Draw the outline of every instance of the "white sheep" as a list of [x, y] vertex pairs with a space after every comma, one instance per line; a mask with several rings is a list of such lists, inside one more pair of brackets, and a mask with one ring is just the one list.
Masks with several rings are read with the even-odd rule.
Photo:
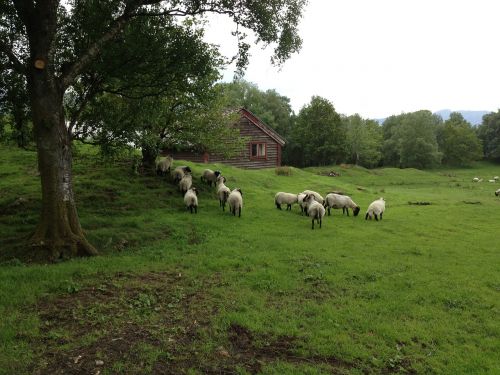
[[287, 210], [291, 210], [292, 208], [292, 204], [297, 203], [298, 201], [298, 195], [290, 193], [281, 192], [277, 192], [275, 196], [275, 204], [277, 208], [281, 210], [281, 204], [286, 204], [287, 206]]
[[304, 194], [313, 195], [315, 200], [319, 203], [323, 205], [324, 203], [324, 198], [318, 193], [314, 191], [308, 190], [306, 190], [301, 193]]
[[365, 220], [369, 218], [372, 219], [373, 216], [378, 222], [378, 216], [380, 216], [380, 220], [382, 220], [382, 217], [385, 210], [385, 202], [384, 198], [381, 197], [370, 204], [368, 208], [365, 216]]
[[361, 208], [348, 196], [334, 193], [328, 193], [325, 198], [325, 202], [324, 206], [328, 211], [328, 215], [330, 216], [330, 208], [338, 209], [342, 208], [343, 214], [346, 213], [349, 217], [349, 208], [353, 209], [353, 216], [357, 216]]
[[493, 183], [497, 182], [496, 181], [495, 179], [491, 179], [489, 180], [488, 181], [488, 182]]
[[299, 205], [301, 209], [301, 214], [303, 214], [306, 208], [306, 202], [305, 204], [304, 199], [307, 194], [301, 193], [300, 192], [297, 196], [297, 202]]
[[217, 195], [219, 199], [220, 207], [222, 207], [223, 211], [225, 211], [225, 207], [228, 197], [230, 193], [231, 192], [229, 188], [225, 185], [226, 179], [224, 176], [220, 175], [217, 178], [216, 186], [217, 188]]
[[156, 171], [157, 175], [165, 176], [168, 173], [170, 173], [171, 167], [173, 163], [173, 159], [172, 155], [168, 155], [168, 156], [159, 159], [156, 163]]
[[191, 171], [190, 167], [186, 166], [177, 166], [172, 173], [172, 175], [174, 183], [178, 183], [183, 177], [186, 173], [191, 173]]
[[183, 194], [189, 190], [192, 186], [192, 176], [190, 173], [186, 173], [182, 178], [179, 183], [179, 189]]
[[321, 229], [322, 225], [322, 220], [325, 214], [325, 209], [322, 204], [321, 204], [315, 200], [315, 198], [314, 194], [307, 194], [304, 198], [304, 200], [307, 204], [307, 212], [308, 216], [312, 218], [312, 229], [314, 229], [314, 221], [316, 220], [320, 227]]
[[201, 179], [201, 181], [209, 184], [209, 186], [212, 186], [212, 182], [215, 186], [217, 179], [217, 177], [222, 173], [219, 171], [213, 171], [210, 169], [205, 169], [202, 174]]
[[479, 182], [480, 178], [479, 180], [479, 177], [475, 177], [471, 180], [474, 182]]
[[184, 196], [184, 202], [187, 208], [187, 210], [188, 208], [192, 214], [194, 208], [194, 213], [197, 213], [198, 202], [197, 193], [198, 193], [196, 188], [193, 187], [186, 191], [186, 192]]
[[499, 189], [495, 191], [495, 195], [498, 196], [500, 196], [500, 189]]
[[238, 211], [238, 216], [241, 217], [241, 213], [243, 204], [242, 193], [241, 189], [237, 188], [233, 189], [235, 190], [232, 190], [227, 199], [230, 208], [230, 212], [235, 216], [236, 215], [236, 211]]
[[499, 176], [495, 176], [494, 179], [494, 180], [498, 181], [500, 178]]

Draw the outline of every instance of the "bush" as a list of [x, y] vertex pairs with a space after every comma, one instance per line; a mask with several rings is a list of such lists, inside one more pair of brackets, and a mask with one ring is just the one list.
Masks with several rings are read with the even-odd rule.
[[276, 175], [292, 176], [292, 171], [291, 167], [287, 166], [282, 166], [284, 167], [278, 167], [275, 169]]

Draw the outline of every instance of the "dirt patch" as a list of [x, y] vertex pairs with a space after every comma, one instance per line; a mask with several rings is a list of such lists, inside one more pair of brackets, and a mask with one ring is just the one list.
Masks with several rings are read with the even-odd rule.
[[211, 322], [224, 302], [212, 299], [209, 292], [212, 287], [222, 285], [221, 277], [216, 274], [204, 280], [194, 280], [185, 277], [179, 272], [152, 272], [144, 274], [120, 273], [94, 280], [91, 286], [71, 285], [65, 289], [66, 294], [40, 300], [36, 306], [40, 320], [40, 333], [36, 340], [26, 338], [33, 349], [35, 356], [30, 374], [67, 374], [71, 375], [88, 374], [185, 374], [191, 372], [209, 374], [239, 374], [242, 369], [252, 374], [260, 373], [265, 365], [277, 361], [286, 362], [296, 365], [311, 365], [320, 367], [332, 373], [343, 373], [356, 365], [338, 358], [303, 354], [307, 349], [307, 344], [298, 337], [254, 332], [238, 324], [231, 324], [226, 331], [217, 330]]

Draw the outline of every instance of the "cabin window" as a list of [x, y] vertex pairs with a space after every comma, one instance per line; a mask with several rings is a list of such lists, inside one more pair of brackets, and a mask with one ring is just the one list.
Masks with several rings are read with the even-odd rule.
[[251, 154], [251, 158], [265, 158], [267, 157], [266, 152], [266, 144], [264, 143], [251, 143], [250, 145], [251, 151], [250, 156]]

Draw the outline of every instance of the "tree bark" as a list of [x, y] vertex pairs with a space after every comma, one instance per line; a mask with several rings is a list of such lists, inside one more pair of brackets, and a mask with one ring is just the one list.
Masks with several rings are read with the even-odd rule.
[[52, 261], [62, 258], [81, 256], [96, 255], [97, 251], [86, 239], [82, 230], [78, 216], [73, 191], [71, 142], [65, 122], [63, 104], [63, 92], [54, 76], [49, 69], [40, 69], [32, 68], [28, 81], [32, 110], [35, 138], [37, 146], [39, 172], [41, 177], [42, 195], [42, 210], [40, 220], [31, 240], [32, 245], [39, 251], [46, 251], [48, 258]]

